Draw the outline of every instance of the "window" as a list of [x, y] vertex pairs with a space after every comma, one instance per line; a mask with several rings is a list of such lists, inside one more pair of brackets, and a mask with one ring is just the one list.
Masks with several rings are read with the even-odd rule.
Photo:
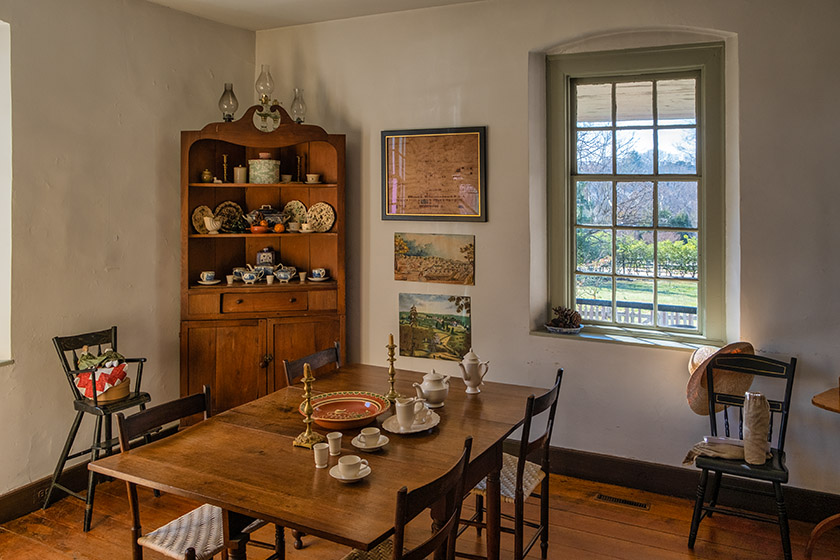
[[11, 215], [12, 150], [10, 64], [11, 66], [10, 47], [10, 27], [7, 23], [0, 21], [0, 365], [11, 359], [10, 323], [11, 317]]
[[575, 307], [589, 330], [715, 341], [724, 339], [723, 230], [723, 118], [722, 45], [693, 46], [549, 56], [548, 102], [551, 304]]

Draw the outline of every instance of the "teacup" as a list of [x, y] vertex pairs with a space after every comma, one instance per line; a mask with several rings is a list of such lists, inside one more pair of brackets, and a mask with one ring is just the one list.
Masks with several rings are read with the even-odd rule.
[[209, 282], [215, 280], [215, 272], [213, 271], [204, 271], [200, 273], [200, 277], [202, 281]]
[[401, 428], [405, 430], [409, 429], [415, 424], [420, 424], [425, 423], [429, 415], [429, 411], [426, 407], [423, 399], [419, 399], [415, 397], [409, 398], [397, 398], [395, 407], [396, 411], [397, 420]]
[[242, 280], [247, 284], [254, 284], [258, 279], [258, 275], [254, 272], [249, 271], [242, 273]]
[[292, 180], [292, 175], [290, 174], [281, 174], [281, 182], [284, 183], [290, 183]]
[[232, 285], [234, 283], [235, 279], [235, 275], [231, 274], [230, 275], [226, 275], [226, 281], [228, 285]]
[[300, 224], [300, 230], [303, 232], [311, 232], [312, 230], [311, 224], [305, 222]]
[[380, 429], [373, 427], [370, 427], [362, 429], [358, 437], [361, 444], [365, 447], [372, 447], [377, 445], [380, 439]]
[[275, 271], [274, 275], [279, 281], [283, 283], [287, 283], [294, 275], [292, 271], [287, 268], [282, 268]]
[[320, 175], [318, 174], [306, 174], [306, 182], [309, 183], [318, 183], [320, 180]]
[[314, 278], [325, 278], [327, 275], [326, 269], [322, 268], [314, 268], [311, 272], [311, 276]]
[[287, 231], [292, 232], [298, 232], [300, 229], [300, 223], [298, 222], [290, 222], [286, 223]]
[[368, 461], [360, 458], [359, 456], [353, 455], [347, 455], [342, 457], [338, 461], [339, 471], [343, 478], [350, 479], [357, 478], [363, 466], [368, 466]]

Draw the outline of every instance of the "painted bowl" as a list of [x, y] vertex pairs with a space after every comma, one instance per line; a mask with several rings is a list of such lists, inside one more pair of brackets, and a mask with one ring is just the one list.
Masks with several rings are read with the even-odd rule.
[[[317, 425], [327, 429], [334, 430], [350, 429], [364, 426], [373, 422], [377, 416], [388, 410], [390, 403], [383, 395], [364, 391], [340, 391], [320, 394], [313, 396], [311, 402], [313, 409], [313, 420]], [[301, 403], [299, 410], [304, 415], [303, 409], [306, 403]]]
[[250, 228], [251, 233], [257, 234], [264, 233], [268, 233], [270, 230], [270, 228], [266, 226], [252, 225]]

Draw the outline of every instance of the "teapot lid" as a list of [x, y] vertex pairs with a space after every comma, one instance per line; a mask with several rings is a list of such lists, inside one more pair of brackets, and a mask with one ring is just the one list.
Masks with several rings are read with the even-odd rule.
[[444, 375], [440, 374], [435, 371], [435, 369], [432, 369], [430, 373], [425, 374], [423, 377], [425, 379], [435, 380], [440, 379], [444, 377]]
[[470, 348], [468, 353], [465, 354], [463, 360], [465, 362], [479, 362], [480, 360], [479, 355], [475, 354], [472, 348]]

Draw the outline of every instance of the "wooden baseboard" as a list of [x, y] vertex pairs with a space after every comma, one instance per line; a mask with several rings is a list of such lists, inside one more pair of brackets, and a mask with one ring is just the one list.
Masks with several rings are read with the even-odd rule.
[[[700, 469], [677, 467], [569, 449], [552, 447], [549, 453], [552, 473], [694, 500], [700, 473]], [[784, 492], [789, 518], [816, 523], [840, 511], [840, 495], [826, 493], [784, 485]], [[730, 506], [739, 507], [776, 516], [774, 498], [723, 490], [720, 494], [719, 503]], [[747, 480], [728, 477], [730, 485], [754, 489], [767, 487]]]
[[[52, 477], [48, 476], [0, 496], [0, 524], [11, 520], [32, 512], [42, 507]], [[86, 488], [88, 479], [87, 460], [79, 464], [65, 469], [61, 479], [61, 484], [75, 491], [80, 491]], [[66, 496], [63, 491], [55, 488], [52, 500], [54, 502]], [[81, 528], [82, 521], [80, 517], [79, 522]]]

